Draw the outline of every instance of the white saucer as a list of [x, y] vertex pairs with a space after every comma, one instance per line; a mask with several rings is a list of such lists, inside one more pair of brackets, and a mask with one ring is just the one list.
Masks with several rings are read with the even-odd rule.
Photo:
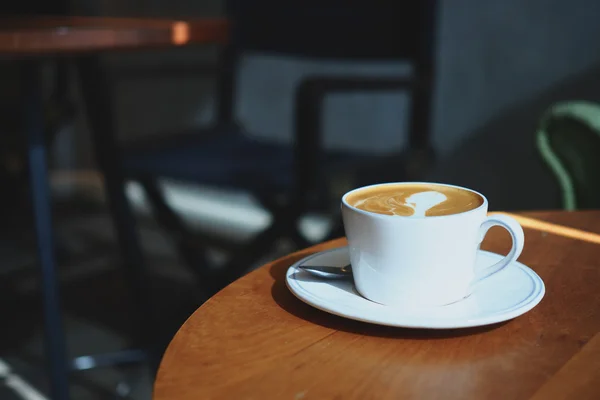
[[[348, 247], [344, 247], [314, 254], [291, 266], [286, 273], [287, 286], [296, 297], [310, 305], [329, 313], [364, 322], [390, 326], [412, 328], [447, 329], [473, 327], [497, 323], [512, 319], [525, 313], [535, 307], [543, 298], [545, 291], [544, 283], [536, 273], [522, 263], [516, 262], [479, 284], [470, 296], [461, 301], [443, 307], [389, 307], [367, 300], [357, 293], [351, 280], [327, 280], [316, 277], [305, 271], [298, 269], [297, 265], [311, 265], [342, 266], [349, 263]], [[504, 257], [490, 252], [478, 251], [477, 264], [484, 266], [490, 265]]]

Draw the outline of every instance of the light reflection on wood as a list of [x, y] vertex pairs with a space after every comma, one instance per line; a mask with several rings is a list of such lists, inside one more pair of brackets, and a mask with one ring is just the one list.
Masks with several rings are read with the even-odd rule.
[[509, 215], [517, 220], [523, 227], [540, 231], [573, 239], [585, 241], [597, 244], [600, 244], [600, 234], [598, 234], [586, 231], [557, 224], [551, 223], [528, 217], [525, 217], [517, 214], [492, 212], [487, 215], [502, 214]]

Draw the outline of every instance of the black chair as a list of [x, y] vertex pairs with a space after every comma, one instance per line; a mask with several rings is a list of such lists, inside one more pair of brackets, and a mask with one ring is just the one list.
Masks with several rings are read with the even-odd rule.
[[[124, 164], [128, 175], [142, 185], [160, 224], [168, 231], [186, 261], [193, 269], [202, 283], [216, 290], [239, 276], [281, 237], [291, 238], [299, 248], [310, 244], [297, 228], [299, 218], [308, 211], [336, 211], [340, 198], [330, 199], [326, 188], [338, 171], [355, 171], [355, 184], [417, 179], [432, 157], [429, 134], [434, 71], [434, 44], [437, 10], [437, 1], [403, 2], [391, 1], [368, 3], [361, 2], [309, 1], [288, 3], [271, 0], [239, 1], [227, 2], [227, 12], [232, 22], [230, 44], [221, 50], [218, 84], [219, 105], [216, 126], [211, 129], [179, 136], [171, 135], [151, 145], [132, 146], [125, 154]], [[233, 97], [237, 62], [244, 51], [314, 59], [357, 60], [406, 60], [413, 65], [413, 74], [408, 78], [396, 78], [354, 75], [346, 76], [312, 76], [303, 80], [295, 92], [295, 142], [293, 147], [264, 142], [252, 138], [234, 123]], [[206, 268], [205, 249], [201, 248], [184, 223], [167, 204], [157, 183], [158, 178], [169, 178], [228, 188], [242, 189], [252, 193], [273, 216], [273, 223], [234, 254], [224, 268]], [[321, 123], [323, 98], [331, 93], [369, 91], [393, 91], [404, 90], [411, 92], [410, 133], [408, 150], [402, 154], [384, 158], [343, 151], [324, 151], [321, 145]], [[344, 235], [338, 219], [329, 237]], [[391, 165], [396, 173], [392, 175], [381, 173]], [[367, 173], [358, 166], [368, 166]]]

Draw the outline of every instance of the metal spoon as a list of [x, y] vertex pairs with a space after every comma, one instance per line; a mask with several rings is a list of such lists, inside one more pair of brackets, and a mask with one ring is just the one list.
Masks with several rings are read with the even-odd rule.
[[341, 267], [323, 266], [301, 265], [297, 267], [318, 277], [328, 279], [348, 279], [352, 278], [352, 274], [351, 265], [349, 264]]

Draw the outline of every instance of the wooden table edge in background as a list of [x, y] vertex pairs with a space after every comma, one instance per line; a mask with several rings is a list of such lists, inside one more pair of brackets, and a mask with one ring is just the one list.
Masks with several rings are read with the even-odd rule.
[[[36, 221], [35, 228], [38, 245], [38, 259], [42, 275], [42, 287], [45, 342], [51, 397], [64, 399], [69, 398], [69, 369], [75, 364], [68, 360], [62, 323], [59, 288], [54, 256], [46, 157], [44, 142], [44, 100], [43, 69], [47, 61], [65, 57], [63, 66], [70, 62], [77, 68], [92, 135], [98, 163], [105, 166], [103, 172], [108, 183], [107, 196], [112, 199], [111, 206], [119, 216], [115, 221], [118, 236], [130, 242], [123, 254], [132, 276], [137, 275], [143, 263], [135, 238], [135, 227], [130, 223], [132, 217], [123, 193], [122, 172], [114, 159], [115, 140], [110, 112], [99, 118], [100, 113], [109, 109], [110, 90], [108, 77], [101, 65], [100, 52], [170, 48], [194, 44], [227, 44], [230, 29], [228, 20], [221, 18], [186, 20], [134, 18], [108, 18], [65, 16], [26, 16], [0, 16], [0, 59], [11, 61], [18, 61], [24, 84], [23, 114], [31, 182], [33, 211]], [[100, 356], [102, 365], [121, 363], [124, 357], [130, 362], [134, 362], [130, 353], [135, 353], [135, 360], [149, 359], [153, 369], [155, 358], [144, 332], [137, 344], [142, 348], [107, 354], [85, 356], [95, 361]], [[142, 285], [134, 284], [137, 299], [144, 299]], [[140, 309], [135, 313], [148, 321], [146, 310]], [[91, 107], [97, 112], [89, 113]], [[151, 303], [144, 300], [137, 303]]]
[[182, 46], [197, 43], [225, 44], [228, 40], [230, 26], [228, 20], [223, 18], [210, 18], [183, 20], [136, 18], [69, 17], [68, 17], [0, 17], [0, 55], [38, 55], [48, 54], [81, 53], [163, 47]]

